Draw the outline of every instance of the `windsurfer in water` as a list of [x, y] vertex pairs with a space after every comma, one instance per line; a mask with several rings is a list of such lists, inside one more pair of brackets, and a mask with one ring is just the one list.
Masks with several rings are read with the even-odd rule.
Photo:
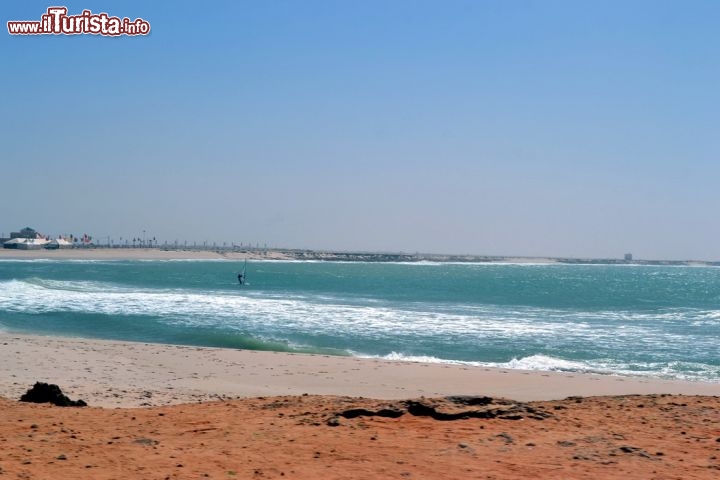
[[246, 281], [247, 260], [245, 260], [242, 271], [238, 273], [237, 279], [238, 278], [239, 285], [245, 285]]

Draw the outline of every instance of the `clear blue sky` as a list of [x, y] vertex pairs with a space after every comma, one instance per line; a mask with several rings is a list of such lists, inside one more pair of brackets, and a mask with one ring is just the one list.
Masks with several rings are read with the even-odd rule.
[[161, 240], [249, 242], [288, 247], [523, 255], [617, 257], [628, 251], [641, 258], [720, 259], [720, 1], [309, 1], [62, 1], [72, 15], [86, 10], [149, 20], [153, 32], [148, 37], [52, 36], [10, 36], [4, 25], [9, 20], [37, 20], [52, 3], [25, 0], [2, 2], [0, 129], [0, 234], [28, 225], [49, 234], [68, 233], [129, 238], [145, 231]]

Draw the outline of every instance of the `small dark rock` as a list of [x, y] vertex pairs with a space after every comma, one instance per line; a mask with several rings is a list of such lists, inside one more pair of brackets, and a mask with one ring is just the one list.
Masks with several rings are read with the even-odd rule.
[[36, 382], [34, 386], [21, 396], [20, 401], [34, 403], [50, 403], [54, 405], [64, 407], [70, 406], [83, 407], [88, 405], [82, 400], [73, 401], [63, 394], [61, 390], [57, 385], [40, 382]]
[[512, 436], [507, 433], [504, 432], [497, 435], [495, 436], [504, 440], [506, 444], [510, 444], [514, 443], [514, 440]]
[[411, 401], [406, 402], [406, 406], [408, 413], [414, 416], [428, 416], [432, 417], [437, 414], [437, 413], [434, 407], [425, 404], [421, 402]]
[[340, 426], [340, 422], [338, 418], [339, 417], [333, 417], [329, 419], [328, 419], [326, 423], [329, 426], [335, 427]]
[[61, 454], [56, 457], [57, 460], [67, 460], [67, 459], [66, 455], [62, 454]]
[[395, 409], [391, 409], [387, 408], [374, 411], [362, 408], [357, 408], [355, 409], [350, 409], [340, 413], [340, 417], [341, 416], [345, 418], [350, 419], [356, 418], [362, 416], [376, 416], [390, 418], [397, 418], [403, 415], [405, 412]]
[[498, 418], [506, 420], [522, 420], [524, 416], [520, 415], [502, 415], [504, 416], [499, 416]]
[[155, 440], [147, 438], [139, 438], [135, 440], [134, 439], [134, 443], [142, 445], [145, 445], [149, 446], [153, 445], [157, 445], [159, 442]]
[[472, 406], [479, 405], [488, 405], [493, 402], [493, 398], [485, 396], [478, 397], [474, 396], [447, 396], [446, 399], [456, 404]]

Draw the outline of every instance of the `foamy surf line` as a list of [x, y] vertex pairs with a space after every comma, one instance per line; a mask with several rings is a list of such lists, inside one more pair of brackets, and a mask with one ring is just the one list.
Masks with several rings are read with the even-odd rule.
[[[312, 353], [353, 354], [364, 357], [471, 366], [582, 373], [633, 375], [682, 380], [713, 381], [720, 379], [720, 366], [701, 357], [702, 362], [687, 356], [687, 348], [713, 350], [714, 336], [682, 336], [655, 328], [658, 321], [692, 325], [696, 328], [717, 325], [720, 313], [716, 310], [673, 309], [660, 313], [609, 311], [588, 312], [529, 307], [455, 305], [449, 311], [430, 305], [403, 304], [391, 305], [364, 300], [351, 304], [336, 296], [174, 288], [144, 288], [100, 281], [58, 280], [30, 277], [0, 281], [0, 310], [9, 316], [4, 319], [19, 332], [53, 334], [53, 330], [34, 330], [25, 323], [28, 315], [40, 318], [60, 318], [77, 330], [59, 333], [103, 338], [189, 344], [203, 346]], [[559, 348], [554, 356], [538, 353], [490, 363], [481, 346], [497, 344], [508, 346], [506, 354], [513, 354], [511, 346], [540, 346], [559, 337], [577, 341], [600, 353], [591, 359], [563, 358]], [[398, 337], [419, 344], [432, 342], [435, 349], [422, 356], [413, 356], [401, 351], [387, 355], [396, 346]], [[642, 362], [635, 356], [621, 354], [642, 343], [651, 347], [662, 346], [665, 355], [655, 355], [653, 361]], [[332, 341], [316, 342], [314, 335], [321, 335]], [[101, 315], [107, 322], [92, 322]], [[524, 348], [531, 351], [542, 352], [540, 348]]]
[[622, 377], [645, 377], [650, 379], [675, 380], [698, 382], [718, 383], [716, 379], [720, 378], [720, 367], [709, 365], [687, 362], [673, 362], [636, 363], [630, 364], [612, 360], [580, 361], [569, 360], [538, 354], [512, 359], [506, 362], [467, 361], [448, 359], [443, 359], [432, 356], [420, 355], [406, 355], [397, 352], [393, 352], [387, 355], [368, 355], [351, 352], [359, 358], [378, 359], [394, 361], [477, 367], [488, 367], [498, 369], [506, 369], [541, 372], [554, 372], [617, 376]]
[[71, 396], [85, 399], [91, 406], [110, 407], [134, 407], [174, 404], [242, 397], [313, 394], [357, 396], [384, 399], [393, 399], [455, 395], [485, 395], [510, 398], [523, 401], [559, 399], [576, 395], [582, 396], [673, 393], [677, 394], [720, 395], [720, 384], [569, 373], [546, 372], [348, 357], [122, 342], [0, 333], [0, 362], [6, 374], [0, 377], [0, 396], [16, 399], [36, 381], [56, 383]]

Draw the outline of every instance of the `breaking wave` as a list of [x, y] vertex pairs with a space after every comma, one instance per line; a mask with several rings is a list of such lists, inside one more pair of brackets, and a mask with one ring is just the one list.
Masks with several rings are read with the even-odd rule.
[[27, 319], [37, 319], [34, 327], [48, 319], [59, 318], [58, 323], [87, 324], [82, 332], [93, 332], [92, 327], [106, 329], [98, 335], [118, 336], [141, 329], [150, 341], [246, 349], [353, 355], [391, 360], [533, 370], [635, 375], [718, 382], [720, 378], [720, 367], [717, 363], [717, 335], [720, 324], [720, 310], [679, 308], [654, 311], [588, 310], [481, 304], [445, 304], [356, 297], [349, 299], [324, 293], [222, 289], [144, 288], [103, 281], [51, 280], [36, 277], [0, 281], [0, 329], [21, 329]]

